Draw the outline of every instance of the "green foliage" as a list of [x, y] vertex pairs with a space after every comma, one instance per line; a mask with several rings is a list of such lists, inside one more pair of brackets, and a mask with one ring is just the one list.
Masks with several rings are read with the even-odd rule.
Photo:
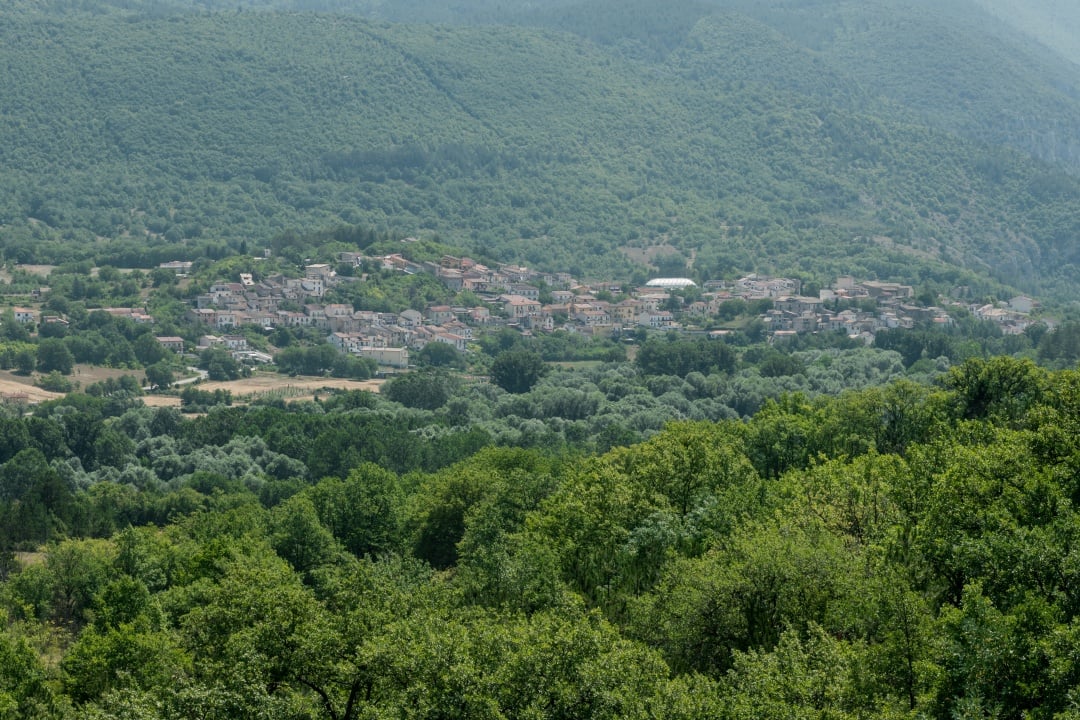
[[[393, 474], [372, 464], [364, 464], [350, 471], [345, 479], [328, 478], [311, 488], [302, 499], [302, 508], [311, 505], [321, 523], [344, 548], [358, 557], [380, 557], [402, 550], [403, 519], [405, 498], [400, 480]], [[304, 541], [311, 544], [319, 540], [323, 531], [321, 526]]]
[[465, 370], [465, 359], [457, 349], [448, 343], [436, 342], [428, 342], [415, 356], [418, 365]]
[[[353, 718], [386, 716], [595, 717], [1069, 717], [1080, 672], [1077, 657], [1080, 429], [1080, 372], [1044, 370], [1015, 359], [970, 360], [946, 374], [941, 388], [878, 380], [904, 373], [899, 353], [868, 348], [796, 350], [802, 376], [762, 377], [742, 348], [744, 366], [731, 373], [645, 376], [632, 364], [553, 372], [528, 392], [512, 396], [485, 383], [463, 384], [439, 412], [403, 408], [373, 393], [348, 393], [296, 407], [223, 407], [189, 420], [175, 411], [134, 406], [108, 417], [110, 396], [79, 394], [0, 418], [0, 547], [34, 552], [0, 555], [0, 711], [14, 717], [210, 717]], [[868, 385], [835, 396], [784, 394], [747, 418], [670, 422], [660, 409], [699, 412], [739, 382], [772, 386], [834, 381], [833, 372]], [[587, 433], [620, 421], [648, 438], [597, 455]], [[537, 449], [481, 446], [529, 442], [540, 437]], [[554, 431], [583, 445], [552, 445]]]
[[[54, 715], [55, 710], [53, 694], [48, 684], [48, 676], [44, 667], [28, 641], [5, 632], [0, 635], [0, 718], [25, 718], [29, 720], [43, 720]], [[7, 626], [7, 617], [0, 614], [0, 618]]]
[[34, 383], [39, 387], [53, 392], [64, 393], [71, 392], [74, 388], [74, 384], [66, 377], [56, 370], [52, 370], [48, 374], [37, 379]]
[[701, 339], [697, 340], [667, 339], [650, 338], [639, 349], [635, 362], [648, 375], [671, 375], [683, 377], [692, 372], [699, 372], [705, 374], [729, 372], [734, 368], [736, 356], [733, 350], [723, 342]]
[[[639, 271], [618, 248], [670, 243], [675, 250], [657, 260], [708, 274], [793, 268], [822, 280], [839, 271], [956, 284], [1017, 284], [1067, 297], [1073, 284], [1076, 181], [1061, 169], [1032, 162], [1008, 147], [1075, 168], [1076, 82], [1070, 70], [984, 14], [956, 3], [886, 4], [873, 10], [842, 3], [619, 3], [604, 0], [540, 8], [478, 1], [440, 10], [413, 2], [397, 6], [324, 0], [241, 3], [241, 7], [368, 12], [380, 22], [339, 15], [328, 27], [318, 13], [240, 12], [225, 2], [66, 0], [35, 5], [20, 1], [5, 25], [2, 62], [13, 119], [2, 159], [4, 254], [9, 259], [65, 262], [53, 285], [65, 298], [92, 303], [137, 300], [141, 283], [116, 270], [182, 258], [218, 260], [258, 242], [289, 263], [301, 263], [310, 249], [401, 249], [389, 227], [417, 229], [429, 257], [447, 244], [468, 246], [479, 255], [625, 277]], [[376, 291], [362, 282], [344, 286], [358, 308], [448, 300], [450, 293], [429, 277], [406, 290]], [[59, 48], [78, 59], [79, 72], [58, 66]], [[149, 281], [163, 287], [176, 279], [155, 270]], [[446, 27], [454, 19], [485, 22], [483, 27]], [[424, 17], [440, 22], [439, 29], [415, 24]], [[288, 228], [333, 228], [304, 235]], [[105, 271], [91, 277], [92, 257]]]
[[547, 373], [548, 369], [541, 356], [528, 350], [507, 350], [496, 356], [491, 367], [491, 378], [494, 383], [508, 392], [517, 394], [527, 392]]
[[959, 415], [966, 419], [984, 418], [992, 415], [1007, 421], [1017, 421], [1031, 408], [1042, 400], [1045, 383], [1045, 373], [1029, 361], [1020, 361], [1005, 357], [997, 357], [986, 361], [975, 359], [953, 368], [944, 379], [944, 384], [955, 392]]
[[275, 362], [281, 372], [295, 374], [312, 375], [316, 376], [325, 374], [338, 365], [341, 355], [334, 347], [324, 343], [310, 347], [291, 346], [283, 349], [275, 357]]
[[406, 373], [395, 377], [381, 387], [381, 392], [389, 399], [410, 408], [429, 410], [435, 410], [444, 406], [450, 397], [449, 387], [453, 381], [449, 374], [444, 371], [427, 370]]
[[156, 387], [159, 389], [167, 389], [174, 382], [175, 378], [171, 366], [165, 362], [160, 361], [146, 367], [145, 375], [147, 383], [152, 387]]
[[242, 366], [234, 359], [229, 351], [221, 348], [210, 348], [201, 352], [199, 358], [199, 367], [207, 371], [209, 380], [217, 381], [235, 380], [241, 376], [243, 372]]

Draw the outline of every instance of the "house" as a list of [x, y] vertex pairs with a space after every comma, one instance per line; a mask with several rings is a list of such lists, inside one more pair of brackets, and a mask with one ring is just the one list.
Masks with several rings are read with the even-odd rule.
[[541, 315], [533, 315], [522, 319], [522, 326], [530, 330], [535, 330], [548, 332], [552, 332], [555, 328], [554, 317], [549, 313], [545, 313]]
[[346, 317], [350, 317], [353, 313], [353, 309], [350, 305], [337, 303], [328, 304], [323, 307], [323, 311], [326, 317], [330, 319]]
[[239, 362], [243, 362], [263, 364], [268, 364], [273, 362], [273, 357], [268, 354], [262, 352], [251, 350], [245, 350], [241, 351], [234, 351], [231, 356]]
[[460, 335], [471, 341], [473, 337], [473, 328], [458, 319], [450, 322], [446, 323], [442, 326], [443, 330], [450, 333]]
[[348, 333], [342, 332], [334, 332], [328, 338], [328, 343], [334, 347], [339, 351], [345, 353], [350, 353], [357, 352], [362, 343], [362, 336], [358, 333], [352, 332]]
[[67, 328], [70, 324], [69, 321], [64, 317], [56, 315], [46, 315], [41, 318], [42, 324], [56, 324]]
[[467, 345], [467, 339], [463, 336], [451, 333], [437, 333], [433, 339], [435, 342], [439, 342], [450, 345], [460, 352], [465, 352]]
[[246, 287], [241, 283], [236, 283], [216, 282], [209, 287], [209, 294], [212, 296], [217, 296], [220, 302], [222, 298], [230, 296], [239, 298], [243, 296]]
[[1029, 314], [1040, 306], [1039, 302], [1027, 296], [1021, 295], [1013, 298], [1008, 302], [1009, 308], [1016, 312], [1024, 314]]
[[503, 305], [503, 309], [508, 316], [513, 319], [519, 319], [526, 316], [539, 313], [541, 308], [541, 305], [538, 300], [533, 300], [517, 295], [501, 295], [499, 300]]
[[609, 308], [609, 313], [615, 320], [621, 324], [633, 323], [638, 316], [644, 311], [644, 304], [637, 300], [633, 299], [627, 299], [615, 304]]
[[312, 264], [305, 267], [305, 276], [308, 278], [319, 278], [325, 282], [330, 280], [337, 274], [330, 264]]
[[486, 324], [490, 321], [491, 317], [489, 309], [485, 306], [476, 306], [468, 309], [468, 316], [471, 321], [478, 324]]
[[649, 312], [657, 311], [661, 307], [665, 305], [670, 298], [670, 294], [659, 292], [640, 294], [637, 298], [640, 303], [644, 311]]
[[818, 327], [818, 315], [810, 312], [806, 312], [800, 314], [792, 319], [792, 329], [798, 332], [814, 332]]
[[522, 283], [527, 281], [532, 277], [533, 273], [526, 267], [514, 265], [502, 265], [499, 269], [501, 277], [508, 283]]
[[890, 282], [864, 281], [858, 285], [866, 291], [869, 297], [878, 299], [885, 298], [906, 299], [914, 296], [914, 292], [913, 287]]
[[798, 295], [801, 291], [801, 282], [796, 279], [763, 277], [753, 274], [740, 279], [735, 282], [735, 294], [746, 299], [767, 299], [785, 296]]
[[786, 312], [790, 312], [799, 315], [806, 313], [816, 313], [820, 311], [822, 306], [822, 301], [820, 297], [793, 296], [785, 296], [775, 300], [774, 305], [775, 309]]
[[190, 322], [199, 323], [212, 326], [215, 325], [216, 311], [208, 308], [193, 308], [186, 313], [185, 318]]
[[362, 346], [357, 353], [359, 356], [373, 359], [377, 364], [400, 369], [408, 367], [410, 356], [409, 349], [404, 347], [396, 348], [379, 348], [367, 346]]
[[555, 290], [551, 292], [553, 304], [568, 304], [574, 300], [575, 294], [568, 290]]
[[174, 336], [157, 336], [155, 339], [165, 348], [179, 354], [184, 352], [184, 341], [182, 338]]
[[425, 313], [428, 320], [435, 325], [441, 325], [446, 322], [453, 320], [455, 316], [451, 307], [446, 305], [429, 306]]
[[355, 267], [361, 266], [365, 258], [364, 254], [361, 252], [350, 252], [346, 251], [337, 253], [337, 262], [352, 265]]
[[674, 317], [671, 312], [667, 311], [654, 310], [652, 311], [646, 311], [640, 314], [637, 319], [637, 325], [653, 328], [670, 327], [675, 327], [676, 325]]
[[518, 295], [531, 300], [538, 300], [540, 291], [538, 287], [529, 284], [521, 283], [511, 283], [509, 289], [511, 294]]
[[310, 319], [311, 326], [324, 329], [329, 327], [329, 321], [324, 306], [317, 304], [308, 304], [304, 306], [305, 313]]
[[451, 268], [440, 268], [436, 273], [438, 278], [443, 285], [452, 291], [459, 291], [463, 289], [464, 285], [464, 278], [463, 274], [460, 270]]
[[230, 328], [238, 326], [238, 317], [236, 312], [226, 310], [216, 312], [215, 321], [215, 326], [219, 328]]
[[170, 261], [170, 262], [159, 263], [159, 268], [173, 271], [178, 275], [182, 275], [190, 273], [194, 262], [188, 261]]
[[38, 315], [37, 311], [31, 309], [20, 307], [15, 307], [13, 310], [14, 317], [17, 323], [24, 324], [33, 323], [37, 321]]
[[423, 316], [419, 311], [412, 309], [408, 309], [401, 312], [398, 316], [400, 324], [406, 328], [415, 328], [421, 326], [423, 323]]
[[585, 326], [592, 327], [611, 325], [611, 319], [607, 312], [600, 310], [594, 310], [590, 309], [575, 312], [574, 319]]
[[226, 335], [222, 337], [223, 344], [231, 351], [248, 351], [248, 342], [246, 337], [239, 335]]

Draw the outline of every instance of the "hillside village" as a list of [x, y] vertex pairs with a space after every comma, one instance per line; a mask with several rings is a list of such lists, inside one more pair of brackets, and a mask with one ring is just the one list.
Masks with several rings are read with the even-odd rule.
[[[360, 253], [341, 253], [337, 260], [357, 268], [372, 267], [409, 274], [429, 273], [453, 292], [470, 291], [484, 303], [473, 306], [430, 305], [422, 311], [406, 309], [394, 314], [355, 310], [348, 305], [319, 302], [337, 282], [364, 282], [364, 276], [340, 276], [330, 264], [308, 264], [303, 278], [273, 276], [257, 282], [242, 274], [238, 282], [218, 282], [196, 299], [188, 318], [220, 333], [245, 324], [266, 328], [303, 326], [326, 330], [329, 342], [340, 351], [370, 358], [386, 368], [408, 367], [409, 353], [437, 341], [464, 352], [476, 333], [506, 327], [525, 333], [551, 332], [557, 329], [598, 337], [621, 336], [641, 329], [699, 333], [716, 323], [724, 303], [734, 300], [765, 301], [772, 306], [761, 314], [766, 334], [776, 342], [799, 333], [842, 332], [870, 343], [880, 329], [911, 328], [920, 322], [948, 325], [953, 321], [945, 308], [917, 304], [912, 286], [842, 277], [816, 297], [803, 297], [799, 280], [750, 275], [731, 282], [706, 282], [700, 292], [685, 293], [696, 285], [685, 279], [659, 279], [632, 289], [611, 281], [580, 282], [566, 273], [545, 273], [509, 263], [492, 269], [467, 257], [444, 256], [440, 262], [414, 262], [397, 253], [373, 258]], [[1038, 303], [1018, 296], [1005, 307], [959, 305], [979, 317], [999, 323], [1004, 332], [1022, 332]], [[282, 301], [302, 302], [302, 310], [281, 310]], [[720, 337], [730, 331], [715, 328], [711, 333]], [[222, 342], [240, 342], [226, 335]]]
[[[204, 330], [195, 348], [178, 336], [158, 336], [159, 343], [176, 352], [221, 347], [242, 363], [261, 364], [273, 363], [273, 356], [250, 347], [238, 328], [252, 326], [268, 331], [278, 328], [313, 328], [325, 332], [326, 341], [339, 351], [370, 359], [383, 368], [396, 371], [410, 366], [410, 354], [433, 342], [444, 343], [463, 353], [480, 333], [506, 328], [526, 334], [566, 331], [592, 337], [625, 337], [651, 331], [702, 334], [720, 338], [733, 332], [724, 304], [741, 301], [759, 312], [754, 332], [774, 343], [804, 333], [842, 333], [870, 344], [879, 331], [913, 327], [923, 322], [946, 327], [954, 322], [949, 310], [960, 309], [1000, 325], [1003, 333], [1022, 333], [1039, 303], [1023, 295], [1000, 304], [969, 304], [955, 299], [946, 308], [918, 303], [912, 286], [843, 276], [815, 296], [804, 296], [799, 279], [748, 275], [732, 281], [707, 281], [700, 287], [686, 278], [657, 278], [638, 288], [610, 281], [580, 281], [566, 273], [545, 273], [510, 263], [490, 268], [468, 257], [443, 256], [439, 262], [416, 262], [399, 253], [377, 256], [342, 251], [336, 262], [306, 264], [300, 278], [277, 273], [257, 280], [249, 272], [218, 280], [190, 301], [185, 320]], [[323, 301], [339, 283], [370, 282], [369, 271], [432, 275], [453, 294], [467, 291], [480, 302], [471, 306], [440, 304], [394, 312], [357, 311], [349, 304]], [[61, 316], [43, 316], [32, 307], [15, 307], [13, 316], [21, 323], [65, 322]], [[101, 311], [139, 323], [155, 322], [145, 308], [105, 308]], [[191, 262], [168, 262], [159, 267], [183, 276], [191, 270]], [[356, 269], [352, 275], [337, 272], [343, 268]]]

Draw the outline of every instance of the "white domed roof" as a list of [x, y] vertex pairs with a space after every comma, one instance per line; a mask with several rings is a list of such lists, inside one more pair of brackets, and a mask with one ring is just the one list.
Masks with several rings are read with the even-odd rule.
[[687, 278], [658, 278], [650, 280], [646, 283], [646, 287], [671, 288], [682, 288], [692, 286], [696, 286], [695, 282]]

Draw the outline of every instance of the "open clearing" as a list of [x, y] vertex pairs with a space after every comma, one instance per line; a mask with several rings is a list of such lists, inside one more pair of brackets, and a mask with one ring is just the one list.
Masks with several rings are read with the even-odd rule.
[[18, 376], [3, 370], [0, 374], [0, 395], [6, 401], [24, 401], [32, 403], [38, 403], [62, 397], [63, 394], [44, 390], [33, 385], [33, 378]]
[[[248, 378], [243, 378], [233, 381], [209, 382], [200, 383], [196, 386], [203, 391], [227, 390], [232, 393], [234, 401], [241, 402], [269, 396], [279, 396], [288, 401], [312, 400], [316, 394], [325, 389], [340, 390], [364, 390], [377, 392], [385, 380], [352, 380], [348, 379], [298, 376], [293, 377], [271, 373], [260, 373]], [[179, 407], [180, 401], [179, 396], [157, 395], [150, 395], [143, 398], [146, 405], [156, 407]]]
[[[300, 376], [294, 377], [272, 373], [257, 373], [251, 377], [231, 381], [199, 383], [197, 387], [205, 391], [226, 390], [231, 392], [235, 402], [241, 403], [268, 396], [279, 396], [288, 402], [295, 401], [312, 400], [321, 390], [363, 390], [378, 392], [385, 380], [356, 380], [333, 378]], [[18, 375], [9, 371], [0, 371], [0, 398], [7, 401], [37, 403], [60, 398], [63, 394], [44, 390], [33, 385], [34, 377]], [[134, 375], [142, 381], [142, 371], [77, 365], [76, 370], [68, 378], [84, 387], [96, 382], [125, 375]], [[147, 395], [142, 398], [148, 407], [179, 407], [181, 401], [177, 395]]]

